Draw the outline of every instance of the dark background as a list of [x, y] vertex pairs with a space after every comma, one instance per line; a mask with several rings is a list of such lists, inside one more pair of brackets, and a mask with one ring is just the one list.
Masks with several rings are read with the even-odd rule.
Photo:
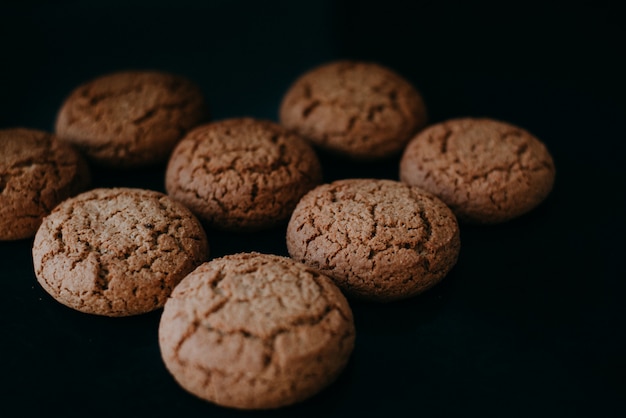
[[[76, 1], [4, 3], [0, 6], [0, 128], [20, 126], [52, 130], [56, 112], [65, 96], [78, 84], [110, 71], [134, 68], [170, 71], [192, 78], [205, 92], [215, 120], [244, 115], [276, 120], [279, 101], [291, 82], [303, 71], [334, 58], [373, 60], [397, 70], [423, 93], [433, 123], [457, 116], [488, 116], [527, 128], [545, 142], [554, 157], [558, 175], [552, 195], [536, 210], [507, 224], [485, 227], [461, 226], [462, 248], [457, 266], [437, 287], [414, 299], [382, 305], [352, 301], [358, 339], [350, 364], [337, 382], [310, 400], [278, 411], [244, 412], [221, 408], [189, 396], [171, 378], [161, 361], [156, 337], [160, 311], [138, 317], [110, 319], [77, 313], [53, 301], [38, 285], [32, 270], [31, 240], [0, 242], [1, 407], [3, 416], [311, 416], [568, 416], [626, 416], [626, 366], [625, 169], [626, 83], [624, 16], [619, 14], [616, 1], [526, 2], [481, 3], [456, 1], [421, 1], [408, 6], [399, 1], [227, 1], [199, 2], [180, 0], [175, 2], [123, 1], [93, 2]], [[283, 227], [252, 235], [237, 235], [208, 231], [213, 257], [240, 251], [256, 250], [286, 255]], [[397, 158], [375, 164], [354, 164], [321, 155], [327, 181], [348, 177], [380, 177], [397, 179]], [[133, 186], [163, 190], [163, 167], [121, 173], [95, 169], [94, 186]]]

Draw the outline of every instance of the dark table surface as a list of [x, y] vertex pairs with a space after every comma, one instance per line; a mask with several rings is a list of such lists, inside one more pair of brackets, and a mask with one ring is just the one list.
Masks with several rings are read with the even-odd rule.
[[[519, 219], [491, 227], [461, 227], [462, 249], [457, 266], [437, 287], [412, 299], [385, 305], [351, 301], [357, 329], [356, 347], [347, 369], [334, 384], [306, 402], [275, 411], [245, 412], [221, 408], [188, 395], [174, 382], [161, 361], [157, 338], [160, 311], [137, 317], [111, 319], [80, 314], [57, 303], [38, 286], [32, 269], [31, 240], [0, 242], [1, 414], [5, 416], [149, 416], [153, 417], [308, 416], [564, 416], [626, 416], [626, 270], [624, 261], [626, 226], [625, 110], [624, 17], [617, 12], [617, 1], [572, 1], [563, 7], [537, 2], [501, 2], [501, 6], [457, 1], [416, 2], [409, 7], [398, 1], [231, 1], [195, 2], [182, 0], [174, 2], [122, 1], [96, 2], [59, 1], [52, 4], [30, 1], [0, 7], [0, 128], [22, 126], [51, 130], [58, 107], [68, 92], [80, 83], [107, 72], [129, 68], [165, 70], [187, 76], [200, 85], [210, 103], [214, 120], [243, 115], [276, 120], [280, 98], [299, 73], [329, 60], [348, 58], [376, 61], [400, 72], [423, 93], [433, 123], [457, 116], [484, 116], [504, 120], [528, 129], [546, 143], [556, 161], [557, 175], [554, 191], [538, 209]], [[283, 226], [251, 236], [208, 231], [213, 257], [250, 250], [286, 255]], [[397, 158], [375, 164], [355, 164], [322, 156], [326, 181], [349, 177], [397, 178]], [[163, 190], [163, 166], [123, 173], [95, 169], [94, 186], [130, 186]]]

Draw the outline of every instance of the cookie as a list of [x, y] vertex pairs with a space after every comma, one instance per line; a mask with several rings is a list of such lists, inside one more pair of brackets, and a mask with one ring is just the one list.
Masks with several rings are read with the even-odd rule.
[[334, 381], [347, 364], [354, 346], [355, 330], [351, 309], [343, 295], [330, 279], [286, 257], [256, 253], [239, 253], [212, 260], [202, 265], [181, 281], [165, 304], [159, 327], [159, 343], [163, 360], [166, 367], [181, 387], [200, 398], [222, 406], [240, 409], [269, 409], [289, 405], [313, 396]]
[[376, 63], [343, 60], [328, 63], [312, 69], [302, 75], [289, 87], [282, 100], [279, 111], [280, 123], [303, 136], [317, 146], [338, 155], [358, 160], [376, 160], [400, 153], [412, 135], [426, 124], [427, 114], [424, 102], [420, 94], [409, 82], [393, 71]]
[[99, 189], [80, 194], [61, 203], [44, 220], [36, 234], [32, 251], [36, 277], [41, 286], [55, 299], [66, 306], [85, 313], [115, 317], [137, 315], [162, 307], [170, 293], [179, 281], [208, 257], [207, 238], [199, 222], [188, 209], [161, 193], [148, 190], [125, 188]]
[[305, 195], [294, 210], [287, 227], [286, 242], [291, 257], [333, 278], [341, 289], [354, 297], [382, 302], [409, 298], [429, 289], [446, 276], [456, 263], [460, 248], [460, 235], [456, 218], [449, 208], [435, 196], [418, 188], [397, 181], [380, 179], [343, 179], [327, 184], [320, 185]]
[[64, 101], [57, 116], [55, 131], [60, 138], [76, 145], [94, 162], [104, 166], [121, 168], [126, 167], [139, 167], [166, 161], [173, 148], [189, 129], [208, 119], [205, 101], [199, 87], [181, 76], [153, 71], [125, 71], [104, 75], [77, 87]]
[[276, 225], [286, 220], [302, 195], [322, 181], [321, 167], [316, 154], [308, 143], [278, 124], [268, 121], [249, 118], [233, 118], [201, 126], [190, 132], [176, 147], [169, 161], [166, 172], [166, 189], [168, 194], [188, 207], [210, 227], [235, 231], [264, 229]]
[[400, 180], [409, 184], [418, 186], [435, 194], [453, 210], [460, 222], [480, 224], [492, 224], [508, 221], [532, 210], [546, 198], [552, 189], [555, 177], [555, 168], [553, 160], [546, 146], [528, 131], [508, 123], [484, 118], [459, 118], [433, 125], [416, 135], [407, 146], [401, 158], [399, 172]]
[[90, 183], [90, 171], [83, 157], [70, 145], [60, 141], [52, 134], [39, 130], [23, 128], [0, 129], [0, 240], [15, 240], [33, 237], [40, 225], [43, 218], [60, 202], [86, 189]]

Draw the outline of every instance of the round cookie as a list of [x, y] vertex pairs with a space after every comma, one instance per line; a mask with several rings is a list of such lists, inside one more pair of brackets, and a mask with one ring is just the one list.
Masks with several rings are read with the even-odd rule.
[[208, 115], [204, 99], [199, 87], [181, 76], [152, 71], [125, 71], [105, 75], [79, 86], [66, 98], [58, 114], [55, 129], [59, 137], [78, 146], [89, 159], [101, 165], [113, 167], [138, 167], [165, 161], [176, 144], [189, 129], [206, 120]]
[[241, 409], [262, 409], [277, 408], [301, 401], [314, 395], [333, 382], [345, 367], [353, 350], [355, 338], [355, 329], [351, 309], [341, 292], [330, 279], [287, 257], [255, 253], [240, 253], [216, 259], [202, 265], [184, 279], [175, 289], [165, 305], [159, 327], [159, 343], [164, 363], [177, 382], [187, 391], [201, 398], [222, 406]]
[[555, 176], [555, 169], [552, 157], [544, 144], [527, 131], [511, 124], [484, 118], [459, 118], [433, 125], [416, 135], [407, 146], [400, 162], [400, 180], [409, 184], [418, 186], [435, 194], [453, 210], [460, 222], [484, 224], [494, 224], [515, 218], [533, 209], [545, 199], [552, 189]]
[[0, 240], [15, 240], [33, 237], [45, 216], [61, 201], [86, 189], [90, 183], [90, 171], [83, 157], [70, 145], [60, 141], [52, 134], [39, 130], [22, 128], [0, 129]]
[[378, 179], [345, 179], [319, 186], [305, 195], [297, 205], [288, 224], [286, 237], [288, 250], [291, 257], [308, 265], [331, 277], [345, 292], [356, 297], [382, 302], [408, 298], [423, 292], [438, 283], [456, 264], [460, 248], [460, 235], [456, 218], [447, 206], [432, 194], [397, 181]]
[[35, 237], [33, 248], [34, 269], [38, 282], [55, 299], [66, 306], [85, 313], [116, 317], [142, 314], [162, 307], [172, 290], [182, 278], [204, 261], [209, 254], [206, 236], [199, 222], [188, 209], [161, 193], [148, 190], [124, 188], [94, 189], [71, 198], [58, 205], [44, 220]]
[[289, 87], [280, 104], [279, 117], [281, 124], [298, 133], [319, 147], [331, 152], [357, 160], [372, 160], [384, 158], [400, 152], [415, 132], [425, 126], [427, 118], [426, 108], [420, 94], [409, 82], [393, 71], [376, 63], [343, 60], [328, 63], [312, 69], [302, 75]]
[[171, 156], [166, 173], [166, 190], [170, 196], [186, 205], [202, 220], [212, 227], [227, 230], [256, 230], [273, 226], [286, 220], [302, 195], [322, 181], [321, 166], [315, 153], [308, 143], [278, 124], [268, 121], [249, 118], [233, 118], [201, 126], [190, 132], [177, 146]]

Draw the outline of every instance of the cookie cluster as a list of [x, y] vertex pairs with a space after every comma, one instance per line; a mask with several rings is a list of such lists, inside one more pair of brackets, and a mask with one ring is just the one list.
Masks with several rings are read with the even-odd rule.
[[[545, 145], [525, 129], [492, 119], [460, 118], [428, 126], [426, 107], [420, 94], [409, 82], [390, 69], [371, 62], [336, 61], [311, 69], [293, 82], [281, 101], [278, 123], [248, 117], [209, 122], [208, 108], [198, 86], [182, 77], [158, 72], [129, 71], [106, 75], [79, 86], [67, 98], [59, 110], [54, 134], [24, 128], [0, 130], [0, 240], [34, 238], [32, 255], [37, 282], [55, 299], [70, 308], [89, 314], [121, 317], [163, 309], [158, 332], [163, 362], [176, 381], [191, 394], [220, 405], [240, 409], [276, 408], [302, 401], [329, 385], [344, 370], [355, 344], [355, 328], [349, 298], [386, 302], [414, 297], [439, 283], [455, 267], [461, 247], [459, 223], [492, 224], [511, 220], [537, 207], [551, 191], [556, 169]], [[210, 229], [250, 233], [284, 224], [288, 257], [254, 252], [233, 254], [209, 260]], [[166, 193], [125, 187], [90, 189], [90, 164], [119, 169], [144, 166], [167, 162], [164, 178]], [[348, 178], [325, 183], [318, 151], [371, 165], [391, 156], [399, 156], [398, 179]]]

